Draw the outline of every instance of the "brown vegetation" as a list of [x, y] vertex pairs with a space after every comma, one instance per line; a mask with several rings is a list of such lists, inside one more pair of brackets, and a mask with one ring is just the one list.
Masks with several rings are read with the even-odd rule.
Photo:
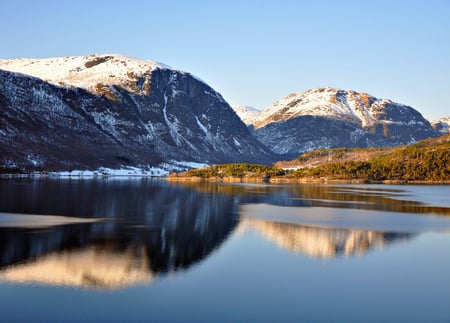
[[170, 179], [179, 181], [186, 180], [197, 180], [222, 181], [226, 178], [235, 178], [241, 182], [258, 180], [280, 183], [329, 182], [372, 182], [397, 183], [450, 183], [450, 135], [442, 137], [424, 140], [412, 145], [389, 148], [350, 149], [344, 148], [327, 150], [321, 149], [307, 153], [290, 162], [279, 162], [273, 167], [261, 165], [243, 164], [236, 164], [216, 165], [179, 174], [172, 175]]

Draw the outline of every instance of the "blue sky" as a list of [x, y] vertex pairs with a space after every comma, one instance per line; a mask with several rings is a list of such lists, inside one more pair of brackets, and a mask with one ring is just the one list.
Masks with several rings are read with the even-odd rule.
[[198, 1], [133, 1], [46, 1], [0, 0], [2, 37], [0, 51], [0, 58], [68, 56], [101, 53], [116, 53], [158, 61], [195, 74], [219, 91], [230, 104], [245, 104], [261, 109], [291, 92], [329, 86], [360, 91], [410, 105], [417, 109], [426, 117], [432, 118], [450, 115], [450, 0], [396, 1], [263, 1]]

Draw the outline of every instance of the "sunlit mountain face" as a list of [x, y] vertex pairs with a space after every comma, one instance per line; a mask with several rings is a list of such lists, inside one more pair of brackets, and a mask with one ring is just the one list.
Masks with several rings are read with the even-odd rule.
[[439, 136], [439, 134], [421, 114], [413, 108], [387, 99], [381, 99], [365, 93], [333, 88], [318, 88], [300, 92], [294, 92], [275, 102], [255, 115], [252, 119], [246, 121], [254, 130], [255, 137], [275, 153], [294, 158], [308, 151], [320, 148], [359, 147], [380, 147], [393, 146], [413, 143], [422, 139]]

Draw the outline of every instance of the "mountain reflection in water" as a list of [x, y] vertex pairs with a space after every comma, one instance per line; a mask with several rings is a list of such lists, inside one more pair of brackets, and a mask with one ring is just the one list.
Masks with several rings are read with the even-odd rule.
[[407, 233], [382, 232], [367, 230], [357, 230], [334, 228], [312, 227], [295, 224], [274, 222], [259, 219], [243, 217], [239, 227], [240, 231], [254, 230], [276, 245], [293, 253], [300, 253], [315, 258], [332, 258], [340, 256], [356, 256], [361, 255], [374, 248], [384, 248], [397, 241], [410, 239], [415, 235]]
[[[204, 194], [195, 190], [169, 186], [164, 182], [147, 180], [115, 181], [45, 181], [37, 180], [29, 183], [20, 181], [2, 186], [1, 211], [40, 214], [55, 214], [68, 216], [103, 217], [104, 221], [93, 223], [71, 224], [41, 228], [16, 227], [0, 228], [0, 279], [18, 282], [34, 282], [69, 286], [115, 288], [150, 281], [156, 275], [183, 269], [204, 258], [220, 245], [234, 229], [239, 219], [234, 215], [235, 203], [230, 196]], [[16, 209], [8, 195], [13, 195], [18, 203]], [[52, 200], [49, 206], [44, 200]]]
[[95, 244], [85, 248], [64, 250], [40, 256], [36, 259], [23, 264], [10, 266], [0, 272], [0, 278], [8, 281], [21, 283], [32, 282], [37, 282], [50, 285], [79, 287], [90, 288], [94, 287], [107, 288], [116, 288], [139, 284], [147, 284], [153, 279], [153, 275], [148, 266], [149, 260], [143, 246], [139, 249], [135, 247], [130, 247], [125, 250], [118, 251], [105, 249]]
[[[446, 215], [450, 214], [450, 209], [444, 206], [436, 207], [405, 199], [405, 190], [361, 189], [327, 186], [223, 185], [200, 183], [193, 185], [176, 185], [149, 179], [113, 180], [0, 179], [0, 212], [8, 212], [10, 217], [18, 213], [33, 215], [57, 215], [61, 217], [71, 217], [73, 223], [33, 227], [13, 223], [0, 225], [0, 280], [24, 283], [36, 283], [87, 288], [121, 288], [132, 285], [150, 283], [159, 275], [184, 269], [207, 257], [225, 241], [233, 231], [242, 232], [255, 229], [268, 240], [287, 250], [316, 258], [362, 255], [370, 249], [386, 247], [398, 240], [407, 241], [422, 231], [437, 227], [450, 230], [450, 220], [442, 216], [419, 215], [428, 222], [438, 221], [422, 227], [418, 222], [411, 228], [398, 223], [391, 227], [371, 227], [371, 222], [357, 216], [351, 217], [351, 209], [360, 213], [376, 211], [388, 214], [387, 221], [401, 212], [420, 214], [428, 213]], [[342, 214], [338, 213], [338, 222], [324, 222], [314, 213], [308, 217], [288, 214], [302, 210], [341, 210], [349, 215], [351, 222], [341, 221]], [[79, 218], [93, 218], [102, 220], [94, 222], [75, 221]]]

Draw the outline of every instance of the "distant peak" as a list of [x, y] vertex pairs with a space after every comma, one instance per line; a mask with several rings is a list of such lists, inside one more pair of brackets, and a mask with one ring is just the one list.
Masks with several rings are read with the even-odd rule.
[[232, 108], [243, 122], [247, 125], [253, 124], [252, 123], [252, 122], [254, 118], [260, 111], [257, 109], [251, 106], [245, 105], [231, 105]]

